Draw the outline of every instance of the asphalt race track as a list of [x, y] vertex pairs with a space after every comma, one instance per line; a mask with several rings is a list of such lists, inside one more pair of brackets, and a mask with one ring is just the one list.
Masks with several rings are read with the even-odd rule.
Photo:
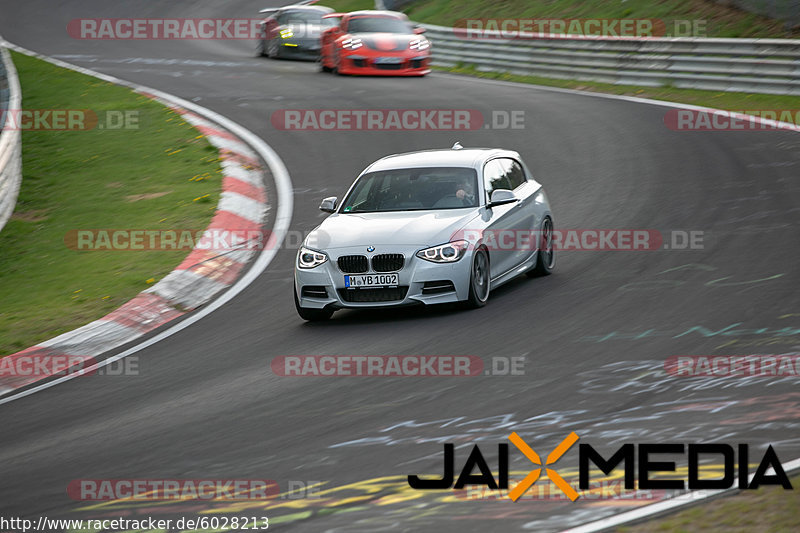
[[[0, 507], [3, 515], [33, 517], [195, 516], [214, 505], [195, 502], [97, 504], [69, 499], [65, 488], [75, 479], [274, 479], [284, 491], [300, 482], [321, 482], [321, 498], [228, 504], [217, 511], [270, 517], [271, 529], [302, 532], [377, 531], [554, 531], [629, 509], [611, 501], [466, 500], [449, 491], [407, 494], [407, 474], [441, 475], [442, 443], [456, 442], [456, 472], [477, 442], [495, 470], [497, 447], [514, 430], [545, 456], [571, 431], [607, 452], [626, 442], [718, 442], [750, 444], [753, 463], [771, 443], [784, 463], [800, 456], [800, 395], [797, 378], [701, 379], [663, 376], [664, 360], [673, 355], [786, 354], [800, 349], [800, 280], [798, 234], [800, 219], [800, 136], [791, 132], [674, 132], [663, 125], [666, 107], [432, 73], [423, 79], [362, 79], [321, 74], [315, 64], [255, 58], [252, 41], [79, 41], [66, 34], [68, 20], [85, 17], [251, 17], [270, 1], [1, 1], [0, 36], [20, 46], [183, 97], [231, 118], [264, 139], [286, 163], [294, 185], [293, 233], [309, 231], [325, 216], [316, 209], [323, 196], [340, 195], [365, 165], [386, 154], [452, 145], [503, 147], [519, 151], [547, 190], [560, 229], [648, 229], [704, 232], [702, 250], [562, 251], [552, 277], [518, 280], [493, 292], [487, 306], [479, 310], [413, 309], [384, 312], [340, 311], [329, 323], [307, 324], [298, 318], [292, 304], [293, 245], [281, 251], [264, 274], [234, 300], [200, 322], [138, 353], [139, 376], [82, 377], [0, 407]], [[270, 125], [271, 112], [307, 108], [363, 109], [382, 108], [478, 109], [487, 117], [494, 111], [525, 111], [525, 129], [481, 129], [469, 132], [285, 132]], [[491, 368], [493, 357], [525, 357], [524, 375], [457, 378], [298, 378], [275, 376], [269, 364], [277, 355], [474, 355]], [[562, 476], [577, 469], [577, 445], [558, 462]], [[533, 466], [512, 448], [510, 469], [524, 476]]]

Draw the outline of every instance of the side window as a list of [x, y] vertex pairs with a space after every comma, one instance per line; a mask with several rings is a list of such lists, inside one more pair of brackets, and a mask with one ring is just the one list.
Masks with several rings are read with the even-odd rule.
[[365, 183], [358, 189], [355, 197], [349, 202], [349, 206], [345, 212], [347, 212], [355, 208], [356, 211], [361, 210], [368, 210], [374, 207], [374, 202], [376, 193], [380, 186], [381, 179], [377, 176]]
[[357, 206], [365, 202], [369, 196], [371, 191], [374, 189], [374, 181], [373, 184], [363, 187], [352, 201], [353, 205]]
[[512, 159], [504, 158], [498, 160], [501, 162], [503, 169], [505, 175], [511, 185], [512, 190], [516, 189], [522, 185], [527, 181], [522, 166], [516, 161]]
[[501, 189], [514, 190], [507, 178], [501, 160], [496, 159], [488, 162], [484, 167], [483, 176], [487, 202], [489, 201], [494, 190]]

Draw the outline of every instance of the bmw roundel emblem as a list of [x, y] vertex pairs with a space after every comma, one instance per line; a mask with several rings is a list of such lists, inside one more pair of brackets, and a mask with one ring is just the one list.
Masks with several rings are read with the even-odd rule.
[[367, 248], [367, 252], [371, 252], [370, 253], [375, 251], [375, 247], [373, 246], [368, 246]]

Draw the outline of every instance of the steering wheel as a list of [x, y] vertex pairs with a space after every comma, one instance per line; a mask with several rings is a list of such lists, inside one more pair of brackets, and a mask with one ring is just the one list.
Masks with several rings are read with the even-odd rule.
[[457, 194], [452, 193], [444, 196], [440, 198], [434, 203], [433, 208], [440, 207], [454, 207], [458, 205], [465, 206], [464, 199], [458, 198]]

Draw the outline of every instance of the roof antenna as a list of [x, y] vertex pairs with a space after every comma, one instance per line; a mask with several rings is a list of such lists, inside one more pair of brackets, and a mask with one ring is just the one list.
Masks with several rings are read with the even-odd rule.
[[454, 150], [459, 150], [463, 149], [463, 147], [460, 142], [457, 141], [452, 147], [451, 149]]

